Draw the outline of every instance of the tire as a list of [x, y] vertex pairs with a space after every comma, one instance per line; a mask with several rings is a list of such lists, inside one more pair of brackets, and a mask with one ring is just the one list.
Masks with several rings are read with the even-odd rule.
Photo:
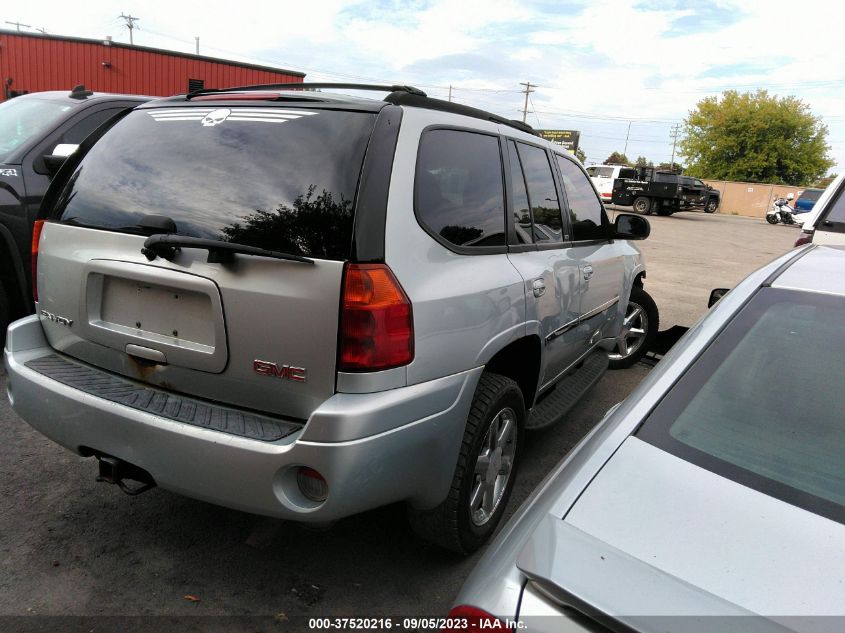
[[719, 200], [715, 198], [710, 197], [707, 202], [704, 211], [709, 214], [714, 213], [717, 209], [719, 205]]
[[777, 215], [771, 214], [767, 214], [766, 217], [766, 221], [770, 224], [774, 225], [778, 223], [778, 219]]
[[652, 202], [650, 198], [642, 196], [635, 198], [633, 205], [633, 209], [637, 212], [646, 215], [650, 215], [651, 213]]
[[[475, 391], [451, 485], [446, 499], [438, 506], [430, 510], [417, 510], [408, 506], [408, 518], [413, 530], [424, 539], [442, 547], [465, 555], [476, 550], [490, 538], [502, 517], [514, 484], [523, 437], [526, 416], [522, 392], [513, 380], [495, 373], [484, 372]], [[485, 451], [490, 454], [491, 442], [489, 433], [495, 421], [502, 433], [507, 433], [510, 440], [497, 445], [498, 453], [485, 474], [475, 471], [484, 469], [481, 463]], [[473, 511], [473, 493], [481, 494], [481, 502]], [[499, 479], [508, 460], [511, 465], [504, 480]], [[509, 432], [500, 426], [503, 422], [511, 425]], [[498, 462], [501, 466], [497, 474], [495, 467]]]
[[[630, 367], [637, 363], [653, 345], [659, 328], [659, 313], [655, 302], [642, 287], [635, 285], [632, 289], [623, 326], [624, 338], [619, 339], [619, 346], [609, 353], [609, 369], [621, 369]], [[638, 330], [642, 333], [631, 338], [631, 335]]]

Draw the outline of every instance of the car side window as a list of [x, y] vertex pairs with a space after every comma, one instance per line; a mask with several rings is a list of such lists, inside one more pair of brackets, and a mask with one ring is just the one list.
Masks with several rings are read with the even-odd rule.
[[485, 134], [447, 129], [436, 129], [425, 132], [421, 138], [415, 177], [414, 202], [418, 219], [429, 231], [452, 244], [463, 247], [502, 246], [506, 245], [505, 228], [504, 193], [501, 158], [498, 138]]
[[[845, 224], [845, 190], [841, 190], [836, 197], [833, 204], [827, 214], [822, 216], [822, 223], [817, 228], [824, 230], [828, 230], [832, 227], [826, 227], [823, 222], [829, 222], [839, 224]], [[840, 231], [843, 230], [841, 226], [835, 228]]]
[[517, 244], [533, 243], [533, 224], [531, 216], [530, 206], [524, 176], [514, 141], [508, 141], [509, 151], [509, 165], [511, 178], [513, 205], [514, 227]]
[[575, 163], [560, 155], [555, 155], [560, 169], [564, 188], [569, 206], [572, 229], [572, 241], [602, 239], [607, 238], [607, 230], [605, 226], [603, 206], [590, 184], [588, 179]]
[[546, 153], [543, 149], [522, 143], [517, 143], [519, 150], [519, 157], [523, 168], [529, 201], [533, 220], [533, 234], [535, 243], [554, 243], [563, 241], [563, 227], [560, 208], [551, 167]]
[[82, 143], [93, 131], [112, 117], [126, 108], [108, 108], [90, 114], [74, 125], [63, 134], [59, 143], [73, 144], [77, 145]]

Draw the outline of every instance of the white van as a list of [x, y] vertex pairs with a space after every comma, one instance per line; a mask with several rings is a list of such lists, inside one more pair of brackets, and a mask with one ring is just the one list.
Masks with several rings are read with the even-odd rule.
[[803, 225], [801, 234], [795, 243], [795, 247], [808, 243], [832, 245], [845, 245], [845, 173], [838, 176], [825, 190], [821, 195], [811, 211], [806, 214]]
[[636, 178], [636, 169], [626, 165], [596, 165], [585, 168], [597, 190], [603, 202], [606, 203], [611, 203], [613, 184], [615, 179], [620, 177], [631, 178]]

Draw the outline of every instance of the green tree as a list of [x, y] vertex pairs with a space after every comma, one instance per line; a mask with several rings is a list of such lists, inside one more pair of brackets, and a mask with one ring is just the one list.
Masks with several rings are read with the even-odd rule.
[[663, 170], [683, 170], [682, 166], [676, 162], [662, 162], [658, 165], [658, 169]]
[[771, 96], [764, 90], [741, 93], [729, 89], [719, 97], [708, 97], [698, 102], [685, 121], [684, 138], [679, 142], [680, 154], [688, 160], [687, 174], [702, 178], [786, 184], [800, 186], [813, 182], [824, 175], [833, 163], [828, 156], [829, 147], [826, 142], [827, 128], [820, 119], [812, 114], [808, 105], [796, 98]]
[[645, 156], [639, 156], [636, 160], [634, 164], [637, 167], [646, 167], [653, 166], [653, 162], [648, 160]]
[[586, 155], [583, 149], [579, 147], [579, 148], [576, 149], [575, 154], [576, 158], [583, 164], [586, 160]]
[[628, 158], [625, 154], [615, 151], [610, 154], [610, 156], [602, 163], [606, 165], [613, 164], [630, 165], [630, 162]]

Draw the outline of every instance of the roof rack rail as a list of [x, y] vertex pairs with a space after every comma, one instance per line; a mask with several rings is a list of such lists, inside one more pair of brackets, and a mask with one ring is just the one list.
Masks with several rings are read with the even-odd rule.
[[403, 105], [448, 112], [488, 121], [499, 124], [508, 126], [533, 135], [539, 136], [534, 128], [521, 121], [506, 118], [484, 110], [435, 98], [422, 97], [413, 93], [395, 91], [385, 97], [384, 101], [396, 105]]
[[296, 89], [300, 90], [329, 88], [379, 91], [384, 92], [402, 92], [426, 98], [426, 93], [416, 87], [405, 85], [387, 85], [320, 82], [289, 82], [287, 83], [279, 83], [220, 88], [205, 88], [190, 92], [186, 95], [186, 99], [190, 99], [196, 96], [240, 91], [254, 91], [288, 89]]
[[272, 90], [302, 90], [326, 88], [376, 91], [389, 93], [384, 99], [388, 104], [413, 106], [428, 109], [444, 111], [489, 121], [508, 126], [533, 135], [539, 135], [531, 126], [518, 120], [510, 119], [479, 109], [455, 103], [428, 97], [424, 91], [409, 85], [391, 85], [323, 82], [291, 82], [283, 83], [264, 84], [222, 88], [206, 88], [190, 92], [185, 97], [186, 101], [201, 95], [223, 94], [233, 92]]

